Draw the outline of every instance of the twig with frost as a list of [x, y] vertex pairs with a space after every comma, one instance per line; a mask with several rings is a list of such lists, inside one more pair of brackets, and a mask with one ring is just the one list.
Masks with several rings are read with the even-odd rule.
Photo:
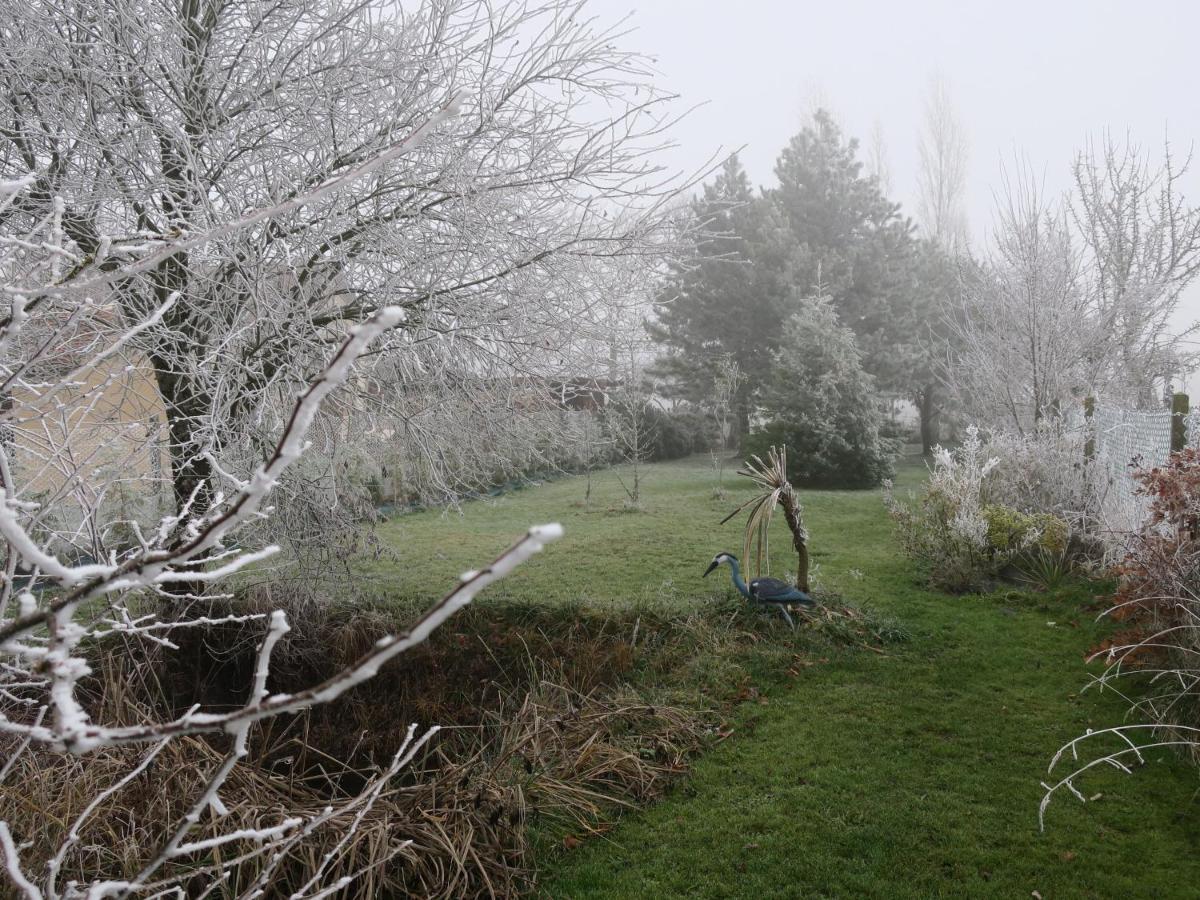
[[1091, 729], [1060, 747], [1053, 757], [1047, 771], [1052, 773], [1061, 760], [1069, 753], [1073, 762], [1080, 759], [1080, 745], [1095, 738], [1117, 737], [1126, 745], [1123, 749], [1097, 756], [1053, 784], [1040, 782], [1045, 792], [1038, 808], [1039, 826], [1042, 831], [1045, 827], [1045, 813], [1055, 793], [1065, 789], [1082, 802], [1087, 802], [1087, 797], [1075, 786], [1075, 781], [1086, 772], [1101, 766], [1109, 766], [1127, 774], [1133, 774], [1127, 760], [1131, 759], [1142, 765], [1145, 761], [1144, 752], [1155, 749], [1194, 746], [1200, 741], [1200, 728], [1173, 726], [1169, 730], [1183, 734], [1191, 735], [1191, 739], [1169, 740], [1158, 740], [1144, 744], [1136, 744], [1129, 734], [1153, 733], [1165, 730], [1163, 725], [1152, 723], [1111, 727], [1095, 731]]

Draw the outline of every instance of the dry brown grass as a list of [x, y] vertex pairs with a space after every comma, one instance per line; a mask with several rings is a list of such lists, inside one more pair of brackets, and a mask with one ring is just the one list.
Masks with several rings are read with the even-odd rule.
[[[494, 710], [485, 741], [470, 758], [458, 757], [453, 738], [427, 755], [419, 771], [389, 786], [328, 870], [332, 878], [363, 872], [345, 896], [509, 896], [530, 886], [532, 873], [527, 825], [540, 818], [587, 830], [614, 804], [634, 805], [658, 796], [700, 744], [698, 720], [675, 709], [650, 706], [628, 691], [586, 695], [544, 681], [513, 710]], [[91, 817], [65, 871], [78, 878], [129, 873], [149, 859], [169, 824], [180, 817], [203, 784], [203, 772], [218, 764], [223, 752], [202, 740], [187, 739], [169, 744], [146, 774], [112, 797]], [[0, 802], [4, 817], [31, 847], [24, 855], [30, 871], [35, 871], [97, 791], [121, 778], [140, 759], [136, 750], [106, 750], [82, 759], [38, 751], [23, 755]], [[367, 773], [342, 767], [330, 758], [325, 781], [255, 764], [238, 767], [221, 795], [231, 812], [220, 829], [265, 827], [285, 815], [312, 815], [348, 794], [338, 782], [361, 780]], [[355, 814], [352, 809], [330, 821], [296, 849], [272, 885], [269, 896], [283, 896], [303, 882], [338, 841]], [[257, 875], [259, 860], [235, 870], [222, 896], [236, 896]], [[221, 868], [240, 852], [235, 844], [221, 858], [198, 861]], [[211, 871], [196, 871], [196, 886], [205, 883]]]
[[[392, 779], [345, 846], [336, 846], [356, 812], [349, 809], [292, 849], [267, 894], [286, 897], [337, 847], [328, 871], [331, 878], [360, 873], [345, 897], [464, 897], [517, 895], [535, 887], [533, 834], [569, 841], [603, 830], [620, 809], [648, 804], [681, 775], [750, 678], [741, 661], [755, 654], [784, 672], [799, 641], [874, 645], [880, 638], [858, 612], [830, 608], [796, 633], [735, 602], [708, 603], [688, 612], [617, 611], [605, 613], [508, 604], [470, 608], [428, 640], [335, 703], [264, 723], [252, 734], [251, 754], [220, 793], [231, 814], [220, 829], [262, 827], [346, 801], [390, 762], [410, 723], [445, 726], [407, 771]], [[94, 654], [90, 701], [96, 717], [129, 723], [166, 707], [177, 712], [199, 702], [209, 710], [243, 703], [248, 669], [263, 625], [250, 623], [175, 633], [178, 653], [143, 647]], [[165, 830], [180, 817], [226, 749], [224, 740], [187, 739], [170, 744], [149, 770], [106, 801], [88, 823], [64, 870], [75, 878], [127, 875], [154, 854]], [[0, 790], [0, 815], [30, 847], [21, 853], [27, 870], [35, 874], [87, 801], [138, 764], [138, 750], [124, 748], [74, 759], [43, 751], [25, 753]], [[285, 606], [297, 627], [277, 652], [269, 690], [288, 691], [328, 676], [407, 620], [403, 612], [292, 602], [266, 593], [237, 599], [240, 611]], [[253, 881], [261, 860], [237, 867], [215, 897], [236, 897]], [[197, 885], [235, 858], [239, 848], [230, 845], [219, 858], [192, 859]]]
[[[329, 879], [360, 873], [347, 897], [429, 896], [436, 897], [512, 896], [533, 885], [530, 826], [587, 831], [600, 823], [608, 811], [647, 802], [661, 793], [701, 745], [703, 723], [695, 714], [650, 702], [622, 681], [633, 662], [627, 641], [595, 622], [532, 615], [521, 628], [476, 614], [348, 696], [347, 701], [268, 723], [254, 735], [251, 758], [236, 769], [220, 795], [231, 812], [219, 830], [265, 827], [289, 815], [311, 815], [350, 799], [394, 753], [409, 723], [450, 723], [411, 768], [391, 782], [328, 867]], [[64, 867], [68, 879], [127, 876], [153, 855], [163, 835], [183, 814], [227, 749], [222, 742], [189, 738], [169, 744], [142, 775], [106, 800], [88, 820]], [[108, 721], [136, 722], [157, 707], [185, 708], [198, 698], [213, 706], [242, 702], [234, 686], [245, 683], [243, 654], [254, 650], [254, 625], [225, 627], [191, 635], [178, 654], [152, 653], [133, 666], [125, 653], [97, 653], [93, 663], [98, 674], [89, 685], [93, 710]], [[0, 814], [24, 843], [25, 870], [37, 873], [87, 803], [137, 765], [145, 749], [120, 747], [77, 758], [34, 749], [22, 754], [0, 794]], [[349, 616], [308, 609], [309, 622], [289, 643], [272, 678], [271, 690], [287, 690], [344, 664], [396, 623], [380, 613]], [[272, 882], [268, 896], [285, 896], [305, 881], [338, 842], [357, 811], [350, 808], [295, 848]], [[219, 857], [191, 860], [197, 888], [248, 848], [230, 844]], [[217, 896], [235, 897], [254, 881], [261, 859], [235, 867]], [[202, 838], [213, 824], [207, 817], [198, 829]], [[190, 672], [179, 669], [205, 661], [208, 667]], [[226, 648], [214, 659], [211, 647]]]

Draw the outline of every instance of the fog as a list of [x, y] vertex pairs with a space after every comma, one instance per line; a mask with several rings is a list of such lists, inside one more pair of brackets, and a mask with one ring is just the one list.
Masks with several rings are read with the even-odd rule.
[[[876, 128], [883, 134], [893, 197], [913, 215], [918, 165], [918, 133], [932, 79], [943, 80], [970, 145], [965, 203], [973, 247], [986, 241], [1002, 165], [1027, 164], [1051, 193], [1068, 189], [1072, 156], [1090, 139], [1108, 130], [1157, 153], [1166, 137], [1181, 158], [1200, 135], [1190, 61], [1200, 24], [1200, 5], [1182, 2], [1125, 3], [1112, 1], [970, 3], [922, 0], [891, 4], [866, 2], [810, 3], [698, 0], [685, 6], [664, 0], [645, 0], [634, 7], [626, 0], [597, 0], [589, 10], [606, 20], [624, 21], [631, 30], [621, 41], [656, 58], [662, 87], [679, 93], [684, 104], [696, 106], [675, 129], [678, 145], [663, 161], [684, 170], [698, 167], [717, 149], [737, 150], [756, 185], [772, 185], [775, 157], [815, 106], [832, 110], [846, 131], [867, 146]], [[1179, 325], [1200, 319], [1200, 291], [1191, 289], [1181, 307]], [[1200, 197], [1200, 168], [1193, 168], [1183, 186], [1191, 203]]]

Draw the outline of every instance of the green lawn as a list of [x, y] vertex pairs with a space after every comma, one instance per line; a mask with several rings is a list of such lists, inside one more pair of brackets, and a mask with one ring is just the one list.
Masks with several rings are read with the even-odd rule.
[[[381, 527], [379, 534], [385, 544], [398, 551], [396, 558], [360, 567], [386, 586], [387, 596], [424, 601], [453, 583], [462, 571], [477, 568], [522, 534], [527, 526], [556, 520], [565, 527], [566, 536], [487, 593], [482, 603], [510, 599], [594, 606], [641, 604], [692, 605], [700, 597], [730, 590], [727, 568], [703, 581], [700, 577], [714, 555], [723, 549], [741, 555], [742, 519], [719, 527], [720, 520], [749, 495], [746, 479], [735, 476], [733, 463], [726, 467], [724, 499], [713, 496], [716, 478], [707, 460], [695, 459], [643, 467], [643, 508], [629, 512], [617, 473], [629, 480], [627, 471], [594, 474], [590, 506], [584, 506], [585, 478], [563, 478], [487, 500], [466, 503], [460, 510], [432, 510], [396, 517]], [[844, 517], [846, 501], [882, 514], [882, 507], [875, 494], [825, 491], [804, 496], [811, 521], [826, 530], [813, 540], [813, 561], [819, 581], [841, 588], [847, 567], [835, 551], [850, 538], [854, 523]], [[792, 574], [796, 565], [790, 537], [779, 513], [772, 543], [773, 574]], [[849, 566], [864, 567], [860, 558]]]
[[[575, 848], [544, 853], [542, 888], [551, 897], [1032, 897], [1192, 897], [1200, 895], [1200, 835], [1195, 772], [1163, 752], [1131, 778], [1109, 770], [1080, 784], [1097, 801], [1083, 806], [1065, 794], [1049, 808], [1046, 833], [1038, 833], [1036, 813], [1046, 764], [1061, 743], [1089, 728], [1116, 724], [1123, 709], [1114, 697], [1077, 693], [1088, 677], [1082, 656], [1099, 635], [1088, 588], [1049, 597], [1018, 593], [954, 598], [923, 589], [910, 562], [900, 554], [877, 492], [808, 492], [804, 496], [819, 584], [903, 622], [914, 637], [880, 655], [859, 650], [803, 660], [798, 677], [762, 673], [765, 702], [744, 704], [734, 713], [735, 735], [698, 759], [691, 776], [663, 803], [624, 818], [616, 828]], [[645, 512], [624, 512], [620, 487], [611, 474], [599, 475], [591, 509], [582, 508], [583, 480], [565, 479], [444, 514], [428, 512], [398, 518], [384, 527], [384, 537], [402, 552], [399, 561], [375, 564], [381, 580], [411, 559], [426, 560], [421, 569], [406, 571], [403, 588], [415, 598], [441, 589], [462, 570], [476, 567], [532, 522], [562, 521], [567, 536], [478, 602], [498, 603], [505, 597], [568, 604], [687, 604], [728, 587], [727, 573], [699, 580], [714, 552], [740, 548], [740, 524], [716, 525], [742, 493], [714, 500], [711, 471], [700, 461], [651, 466], [645, 480]], [[777, 575], [792, 559], [782, 521], [773, 548]], [[901, 480], [917, 483], [920, 469], [910, 464]]]

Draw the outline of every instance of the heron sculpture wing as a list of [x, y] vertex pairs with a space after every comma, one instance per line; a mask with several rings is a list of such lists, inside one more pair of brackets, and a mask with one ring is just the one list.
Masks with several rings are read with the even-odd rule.
[[792, 585], [778, 579], [770, 578], [759, 578], [750, 582], [749, 587], [753, 599], [761, 603], [784, 604], [796, 603], [812, 605], [814, 602], [810, 596]]

